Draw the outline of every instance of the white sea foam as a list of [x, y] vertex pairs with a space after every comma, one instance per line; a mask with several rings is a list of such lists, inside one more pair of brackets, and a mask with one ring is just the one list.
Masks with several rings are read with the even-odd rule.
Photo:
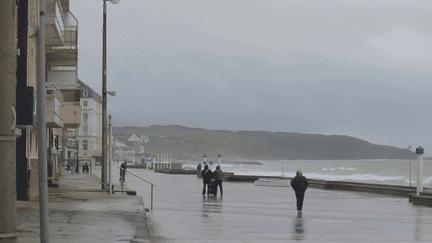
[[[196, 169], [198, 164], [183, 164], [182, 167], [184, 169]], [[221, 164], [221, 168], [224, 169], [222, 168], [227, 168], [237, 166], [234, 164]], [[217, 164], [213, 164], [214, 169], [216, 165]]]
[[[329, 180], [338, 181], [342, 181], [346, 180], [353, 181], [367, 181], [371, 180], [376, 181], [402, 180], [404, 181], [408, 180], [406, 176], [386, 176], [371, 174], [363, 174], [359, 173], [348, 175], [329, 175], [313, 173], [304, 172], [304, 176], [311, 179]], [[234, 173], [237, 175], [245, 175], [268, 176], [281, 176], [281, 172], [276, 172], [278, 171], [273, 172], [253, 171], [246, 171], [242, 172], [241, 171]], [[295, 172], [284, 172], [284, 177], [293, 177], [296, 175]]]
[[331, 170], [331, 171], [340, 170], [340, 171], [347, 170], [351, 171], [354, 170], [358, 170], [354, 168], [347, 168], [343, 167], [333, 168], [324, 167], [323, 166], [322, 171]]
[[432, 181], [432, 176], [429, 177], [425, 179], [424, 180], [423, 184], [430, 184]]
[[326, 175], [311, 173], [308, 175], [308, 173], [305, 173], [305, 176], [307, 176], [310, 178], [316, 179], [329, 180], [333, 180], [338, 181], [342, 180], [359, 181], [367, 181], [371, 180], [376, 181], [380, 181], [399, 180], [406, 180], [406, 176], [385, 176], [373, 174], [363, 174], [359, 173], [348, 175]]

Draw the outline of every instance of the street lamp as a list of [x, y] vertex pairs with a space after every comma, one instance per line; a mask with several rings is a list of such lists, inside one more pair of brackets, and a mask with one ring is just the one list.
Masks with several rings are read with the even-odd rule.
[[[409, 166], [409, 172], [410, 186], [411, 188], [411, 155], [410, 153]], [[408, 149], [411, 153], [412, 146], [413, 145], [408, 145]]]
[[[112, 117], [110, 113], [109, 115], [109, 152], [108, 168], [109, 172], [109, 185], [108, 183], [109, 189], [109, 193], [111, 196], [112, 192], [112, 187], [111, 172], [112, 154], [112, 143], [111, 145], [112, 139], [112, 124], [111, 119]], [[106, 93], [114, 97], [115, 97], [116, 91], [107, 91]]]
[[108, 165], [109, 173], [109, 195], [112, 195], [111, 175], [111, 165], [112, 151], [111, 147], [112, 133], [112, 126], [111, 119], [112, 117], [110, 113], [109, 116], [109, 167]]
[[[107, 180], [106, 175], [107, 165], [106, 167], [107, 161], [107, 128], [106, 130], [107, 122], [107, 92], [106, 88], [107, 84], [107, 72], [106, 68], [107, 64], [106, 57], [106, 1], [108, 0], [103, 0], [103, 56], [102, 79], [102, 159], [102, 170], [101, 175], [102, 185], [102, 189], [105, 189]], [[109, 0], [111, 3], [116, 4], [120, 2], [120, 0]]]

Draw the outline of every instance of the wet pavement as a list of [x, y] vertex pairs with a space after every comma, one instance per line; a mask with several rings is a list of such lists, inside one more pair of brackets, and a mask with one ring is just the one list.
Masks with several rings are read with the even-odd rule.
[[[293, 188], [256, 186], [252, 183], [230, 182], [223, 182], [224, 196], [202, 196], [202, 179], [198, 179], [195, 175], [177, 175], [158, 173], [141, 169], [128, 169], [133, 173], [155, 184], [154, 193], [154, 210], [147, 213], [149, 230], [152, 242], [289, 242], [293, 241], [318, 242], [430, 242], [432, 238], [432, 208], [409, 203], [408, 198], [386, 195], [357, 192], [325, 190], [309, 188], [306, 193], [302, 219], [297, 217]], [[150, 207], [150, 186], [136, 178], [129, 176], [126, 181], [126, 186], [137, 191], [138, 195], [143, 196], [146, 207]]]
[[[64, 243], [71, 242], [150, 242], [146, 223], [146, 219], [143, 202], [141, 196], [130, 196], [126, 194], [117, 193], [110, 196], [105, 190], [101, 190], [100, 179], [94, 175], [62, 173], [59, 183], [59, 188], [49, 188], [49, 238], [50, 242], [60, 242]], [[18, 242], [40, 242], [39, 219], [39, 202], [37, 199], [30, 201], [17, 201], [18, 220], [19, 224]]]

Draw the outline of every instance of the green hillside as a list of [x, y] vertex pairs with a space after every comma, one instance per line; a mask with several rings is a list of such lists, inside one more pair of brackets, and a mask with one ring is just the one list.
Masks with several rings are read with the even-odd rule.
[[151, 126], [142, 128], [135, 127], [113, 128], [114, 136], [125, 143], [132, 134], [148, 136], [150, 141], [144, 145], [146, 152], [151, 154], [166, 153], [171, 153], [173, 159], [182, 160], [201, 160], [204, 154], [211, 160], [216, 160], [218, 154], [222, 154], [225, 160], [273, 160], [277, 159], [298, 160], [352, 159], [403, 159], [414, 158], [414, 152], [390, 146], [372, 144], [366, 141], [352, 137], [339, 135], [304, 134], [296, 133], [253, 131], [208, 130], [199, 128], [191, 128], [180, 126]]

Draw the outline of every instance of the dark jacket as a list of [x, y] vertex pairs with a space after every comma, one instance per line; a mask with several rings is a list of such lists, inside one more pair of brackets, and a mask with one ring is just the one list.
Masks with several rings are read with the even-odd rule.
[[304, 193], [306, 190], [308, 186], [308, 183], [306, 177], [302, 176], [295, 176], [291, 182], [291, 185], [295, 192], [298, 193]]
[[222, 180], [223, 174], [223, 173], [220, 169], [216, 169], [214, 172], [214, 176], [215, 180], [219, 180], [218, 181]]
[[211, 182], [212, 176], [213, 178], [213, 172], [212, 174], [211, 170], [207, 169], [207, 170], [202, 171], [203, 183], [208, 184], [212, 183]]
[[120, 177], [124, 177], [126, 173], [125, 169], [126, 170], [127, 170], [127, 166], [125, 162], [123, 162], [120, 167], [121, 168], [123, 169], [120, 169]]

